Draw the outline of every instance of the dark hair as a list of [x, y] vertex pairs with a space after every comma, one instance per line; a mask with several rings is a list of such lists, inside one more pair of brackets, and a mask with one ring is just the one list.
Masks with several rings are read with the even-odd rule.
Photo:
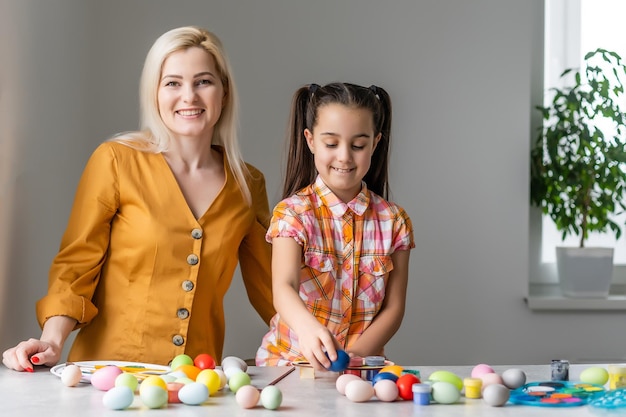
[[382, 88], [372, 85], [370, 88], [348, 83], [331, 83], [324, 86], [313, 84], [302, 87], [295, 92], [293, 99], [288, 134], [289, 149], [287, 156], [287, 163], [283, 191], [283, 198], [287, 198], [303, 188], [313, 183], [317, 175], [313, 156], [308, 147], [304, 133], [305, 128], [312, 131], [317, 122], [319, 108], [325, 105], [335, 103], [357, 108], [369, 109], [372, 113], [375, 135], [380, 133], [381, 137], [371, 158], [371, 165], [364, 179], [369, 189], [384, 198], [388, 199], [388, 161], [391, 121], [391, 103], [388, 93]]

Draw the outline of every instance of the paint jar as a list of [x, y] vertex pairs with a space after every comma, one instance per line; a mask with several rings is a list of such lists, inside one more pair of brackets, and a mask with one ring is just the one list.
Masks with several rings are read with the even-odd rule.
[[417, 378], [421, 380], [421, 375], [419, 370], [415, 369], [404, 369], [401, 371], [401, 375], [407, 374], [411, 374], [416, 376]]
[[414, 404], [421, 405], [430, 405], [431, 393], [432, 389], [431, 385], [422, 383], [417, 383], [412, 385], [413, 399]]
[[365, 379], [371, 382], [379, 372], [380, 367], [384, 366], [385, 360], [385, 356], [366, 356], [364, 359], [364, 365], [367, 367], [375, 367], [372, 369], [365, 369]]
[[385, 357], [383, 356], [367, 356], [364, 358], [364, 362], [365, 366], [375, 366], [380, 367], [384, 365], [385, 363]]
[[355, 369], [363, 366], [363, 358], [361, 357], [352, 357], [348, 365], [348, 368], [341, 373], [346, 374], [350, 374], [358, 376], [363, 379], [364, 379], [364, 375], [362, 373], [361, 369]]
[[622, 364], [612, 364], [608, 366], [609, 382], [609, 389], [613, 390], [619, 388], [626, 387], [626, 365]]
[[465, 397], [468, 398], [477, 399], [481, 398], [482, 383], [482, 379], [478, 378], [474, 378], [468, 377], [469, 378], [464, 378], [463, 382], [465, 391]]
[[560, 359], [555, 359], [551, 361], [551, 381], [569, 381], [569, 365], [570, 365], [568, 360]]

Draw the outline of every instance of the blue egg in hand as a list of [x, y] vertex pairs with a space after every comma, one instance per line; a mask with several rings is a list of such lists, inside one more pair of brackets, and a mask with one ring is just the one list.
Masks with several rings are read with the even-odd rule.
[[[335, 372], [340, 372], [346, 370], [350, 362], [350, 358], [346, 351], [341, 350], [337, 350], [337, 358], [335, 361], [331, 361], [331, 365], [328, 369]], [[328, 353], [325, 354], [328, 356]]]

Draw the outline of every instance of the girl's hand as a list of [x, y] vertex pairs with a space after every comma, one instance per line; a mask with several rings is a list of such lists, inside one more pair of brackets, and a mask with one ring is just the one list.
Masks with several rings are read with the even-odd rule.
[[301, 352], [314, 369], [319, 370], [327, 370], [330, 366], [332, 361], [337, 360], [337, 349], [341, 348], [333, 335], [325, 326], [320, 325], [310, 331], [299, 332], [298, 336], [299, 344]]
[[62, 352], [62, 348], [53, 344], [36, 339], [31, 339], [19, 343], [18, 345], [3, 352], [3, 363], [7, 368], [19, 371], [24, 371], [33, 372], [33, 364], [38, 365], [43, 365], [52, 366], [58, 363]]

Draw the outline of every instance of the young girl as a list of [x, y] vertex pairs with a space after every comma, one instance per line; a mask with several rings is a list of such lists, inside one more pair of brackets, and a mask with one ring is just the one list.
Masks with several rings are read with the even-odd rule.
[[298, 89], [294, 97], [290, 125], [290, 147], [282, 201], [275, 208], [266, 238], [273, 244], [272, 265], [273, 299], [277, 313], [270, 322], [270, 330], [264, 337], [256, 356], [256, 365], [285, 365], [298, 360], [306, 360], [316, 369], [328, 368], [337, 357], [337, 349], [346, 350], [351, 356], [383, 355], [384, 347], [399, 328], [404, 314], [410, 249], [414, 247], [412, 226], [409, 217], [401, 207], [387, 200], [388, 188], [388, 159], [391, 119], [391, 103], [386, 90], [375, 86], [368, 88], [348, 83], [333, 83], [322, 87], [315, 84]]

